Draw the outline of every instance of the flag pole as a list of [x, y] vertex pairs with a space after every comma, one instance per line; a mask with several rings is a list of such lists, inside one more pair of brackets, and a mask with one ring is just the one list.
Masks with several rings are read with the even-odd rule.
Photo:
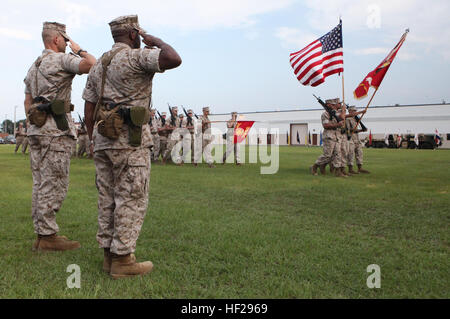
[[[378, 87], [377, 87], [372, 95], [372, 96], [369, 101], [367, 105], [364, 110], [366, 112], [375, 95], [378, 90]], [[355, 129], [356, 130], [363, 117], [366, 114], [364, 113], [363, 113], [356, 124]]]
[[[346, 121], [345, 116], [346, 110], [345, 97], [344, 80], [344, 70], [343, 68], [342, 75], [342, 111], [344, 114], [344, 129], [346, 129]], [[342, 20], [341, 16], [340, 15], [339, 20], [341, 24]], [[343, 42], [342, 45], [343, 47]], [[343, 64], [343, 61], [342, 62]]]

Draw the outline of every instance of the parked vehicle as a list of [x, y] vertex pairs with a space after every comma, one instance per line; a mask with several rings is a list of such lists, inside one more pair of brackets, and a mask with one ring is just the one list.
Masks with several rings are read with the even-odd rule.
[[415, 141], [415, 136], [413, 135], [408, 135], [406, 136], [407, 144], [407, 148], [412, 149], [418, 148], [421, 149], [434, 149], [438, 147], [434, 137], [434, 134], [418, 134], [419, 144], [417, 148]]
[[16, 140], [14, 136], [12, 135], [10, 135], [4, 138], [5, 144], [16, 144]]
[[5, 142], [3, 138], [0, 138], [0, 144], [5, 144]]

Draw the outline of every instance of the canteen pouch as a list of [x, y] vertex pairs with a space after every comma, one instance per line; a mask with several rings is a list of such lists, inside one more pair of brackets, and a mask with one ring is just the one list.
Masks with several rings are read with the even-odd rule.
[[140, 146], [142, 139], [142, 125], [148, 123], [150, 119], [150, 113], [148, 108], [140, 106], [135, 106], [127, 110], [127, 114], [129, 111], [129, 119], [128, 123], [129, 133], [129, 144], [134, 147]]
[[66, 112], [70, 110], [70, 108], [66, 111], [66, 105], [69, 105], [62, 100], [55, 100], [51, 102], [50, 106], [51, 112], [56, 123], [58, 129], [64, 131], [65, 131], [69, 129], [68, 120], [67, 122]]
[[98, 132], [105, 137], [112, 139], [118, 139], [123, 125], [123, 119], [117, 111], [118, 109], [117, 107], [111, 110], [107, 110], [104, 108], [99, 108], [97, 116], [97, 124], [98, 122], [97, 128]]
[[35, 107], [31, 107], [28, 113], [28, 118], [29, 120], [32, 125], [36, 125], [37, 127], [41, 127], [46, 123], [47, 117], [47, 112], [44, 111], [39, 109], [36, 105]]

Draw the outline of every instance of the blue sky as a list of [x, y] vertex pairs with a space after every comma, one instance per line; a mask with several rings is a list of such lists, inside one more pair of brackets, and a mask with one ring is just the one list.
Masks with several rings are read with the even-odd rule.
[[[1, 76], [0, 119], [13, 118], [14, 106], [18, 104], [17, 119], [23, 118], [23, 80], [29, 67], [43, 49], [40, 34], [43, 21], [56, 21], [66, 23], [68, 34], [85, 49], [98, 57], [113, 46], [108, 23], [117, 16], [128, 14], [138, 14], [142, 28], [172, 45], [184, 60], [179, 68], [156, 75], [153, 84], [153, 104], [160, 110], [167, 110], [167, 103], [193, 108], [198, 114], [203, 106], [209, 105], [214, 113], [317, 108], [312, 92], [324, 98], [342, 97], [341, 78], [335, 75], [328, 78], [325, 83], [315, 88], [302, 86], [296, 79], [289, 64], [289, 53], [299, 50], [337, 25], [340, 15], [343, 21], [345, 85], [346, 102], [364, 107], [369, 98], [355, 102], [352, 92], [369, 71], [376, 67], [398, 41], [405, 29], [409, 27], [411, 31], [385, 78], [372, 105], [412, 104], [450, 102], [450, 87], [445, 77], [450, 72], [450, 23], [447, 16], [450, 11], [450, 2], [445, 0], [425, 2], [412, 0], [308, 1], [285, 0], [271, 1], [266, 0], [214, 1], [200, 0], [134, 1], [127, 3], [120, 1], [70, 1], [66, 0], [18, 1], [3, 0], [0, 21]], [[74, 80], [72, 98], [76, 113], [83, 114], [82, 92], [87, 76], [79, 76]]]

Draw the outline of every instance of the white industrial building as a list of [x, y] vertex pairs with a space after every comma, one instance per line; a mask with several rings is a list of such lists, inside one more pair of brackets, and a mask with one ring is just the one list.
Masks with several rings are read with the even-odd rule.
[[[386, 134], [434, 134], [437, 129], [443, 143], [441, 148], [450, 148], [450, 104], [426, 104], [421, 105], [375, 106], [370, 106], [362, 121], [374, 137], [382, 137]], [[272, 143], [276, 140], [282, 145], [320, 145], [320, 134], [323, 130], [320, 119], [324, 108], [282, 111], [249, 112], [239, 113], [238, 120], [244, 120], [255, 121], [247, 139], [246, 143], [250, 145]], [[218, 136], [226, 131], [226, 122], [215, 122], [212, 126], [215, 130], [214, 135]], [[211, 114], [210, 121], [226, 121], [230, 119], [230, 114]], [[360, 135], [365, 138], [369, 132]], [[220, 138], [215, 138], [216, 141], [222, 142]]]

